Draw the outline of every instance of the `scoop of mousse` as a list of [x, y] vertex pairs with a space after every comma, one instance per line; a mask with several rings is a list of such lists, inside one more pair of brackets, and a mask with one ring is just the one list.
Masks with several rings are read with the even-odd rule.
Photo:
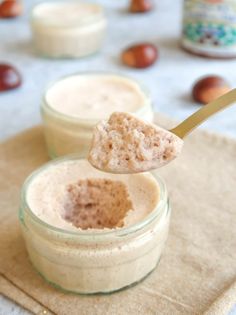
[[108, 121], [102, 121], [97, 124], [94, 129], [92, 144], [88, 158], [89, 162], [96, 168], [107, 172], [124, 174], [142, 172], [161, 167], [173, 160], [180, 154], [183, 144], [183, 140], [171, 132], [160, 127], [137, 118], [131, 114], [120, 112], [115, 112], [110, 117]]

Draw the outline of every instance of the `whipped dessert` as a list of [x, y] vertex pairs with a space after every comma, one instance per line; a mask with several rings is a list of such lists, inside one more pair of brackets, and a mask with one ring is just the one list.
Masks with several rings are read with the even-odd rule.
[[96, 74], [91, 74], [79, 74], [65, 78], [56, 83], [50, 88], [46, 94], [46, 100], [50, 107], [59, 113], [74, 118], [90, 120], [99, 120], [109, 116], [118, 109], [121, 111], [134, 112], [141, 110], [146, 102], [146, 96], [137, 83], [130, 79], [116, 75]]
[[33, 8], [31, 19], [31, 25], [33, 36], [34, 45], [38, 53], [44, 56], [56, 58], [60, 58], [65, 57], [70, 58], [74, 58], [86, 56], [96, 52], [102, 45], [107, 23], [104, 14], [103, 8], [98, 4], [89, 3], [77, 1], [67, 1], [49, 1], [38, 4]]
[[52, 166], [37, 176], [28, 188], [27, 197], [27, 202], [33, 213], [43, 221], [55, 227], [70, 231], [77, 231], [77, 228], [82, 229], [94, 228], [92, 229], [113, 228], [127, 226], [137, 223], [145, 218], [148, 214], [154, 210], [159, 201], [159, 189], [154, 178], [151, 174], [121, 175], [107, 174], [95, 169], [85, 160], [69, 161]]
[[164, 166], [175, 158], [180, 154], [183, 144], [183, 140], [171, 132], [153, 124], [148, 123], [128, 113], [116, 112], [110, 116], [109, 121], [101, 121], [94, 129], [94, 134], [92, 143], [88, 158], [89, 162], [95, 167], [104, 171], [114, 173], [134, 173], [146, 171]]
[[44, 122], [46, 142], [48, 147], [49, 155], [53, 158], [62, 155], [73, 153], [78, 153], [85, 157], [87, 156], [93, 132], [93, 127], [102, 119], [108, 119], [112, 112], [119, 110], [137, 114], [138, 116], [143, 117], [148, 120], [152, 120], [153, 114], [150, 98], [147, 94], [137, 82], [129, 78], [119, 75], [100, 73], [85, 73], [70, 76], [62, 79], [53, 84], [47, 91], [43, 100], [42, 107], [42, 117]]
[[141, 280], [156, 267], [160, 258], [165, 242], [167, 238], [170, 214], [166, 190], [162, 181], [154, 175], [148, 173], [128, 175], [121, 175], [107, 174], [95, 169], [85, 160], [69, 157], [47, 164], [28, 178], [23, 186], [20, 213], [21, 226], [30, 258], [33, 265], [45, 279], [56, 286], [68, 291], [79, 293], [85, 293], [112, 292], [128, 286]]
[[76, 183], [72, 184], [67, 187], [68, 196], [67, 197], [68, 201], [65, 205], [65, 210], [63, 214], [63, 218], [71, 223], [78, 228], [85, 229], [99, 229], [120, 227], [124, 226], [124, 218], [129, 211], [133, 210], [133, 206], [128, 194], [125, 184], [116, 180], [96, 178], [98, 179], [91, 178], [91, 179], [80, 180]]

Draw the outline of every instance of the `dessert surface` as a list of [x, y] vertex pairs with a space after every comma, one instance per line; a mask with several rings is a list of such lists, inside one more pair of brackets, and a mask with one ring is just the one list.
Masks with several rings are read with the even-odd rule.
[[36, 20], [40, 18], [40, 22], [44, 22], [45, 24], [49, 24], [55, 26], [69, 26], [74, 24], [77, 25], [81, 22], [85, 21], [90, 18], [92, 18], [101, 12], [101, 8], [96, 5], [87, 3], [81, 3], [77, 1], [64, 1], [58, 2], [51, 1], [39, 4], [38, 6], [33, 9], [33, 15]]
[[124, 227], [132, 225], [142, 220], [155, 209], [159, 201], [159, 188], [153, 176], [150, 173], [130, 175], [117, 175], [104, 173], [95, 169], [85, 160], [68, 160], [48, 167], [34, 178], [30, 184], [26, 198], [28, 205], [33, 213], [43, 221], [53, 226], [67, 230], [76, 231], [79, 229], [96, 229]]
[[122, 227], [124, 224], [124, 219], [128, 211], [132, 211], [133, 206], [128, 194], [125, 184], [119, 181], [97, 178], [99, 179], [89, 179], [79, 180], [76, 184], [72, 184], [67, 187], [68, 195], [68, 201], [65, 207], [63, 218], [77, 227], [83, 229], [93, 228], [96, 229]]
[[139, 86], [136, 82], [124, 77], [114, 75], [92, 74], [83, 74], [69, 77], [54, 84], [47, 93], [46, 97], [46, 101], [51, 108], [62, 114], [83, 119], [102, 119], [109, 116], [118, 109], [121, 111], [134, 112], [142, 108], [146, 102], [146, 95], [141, 90]]

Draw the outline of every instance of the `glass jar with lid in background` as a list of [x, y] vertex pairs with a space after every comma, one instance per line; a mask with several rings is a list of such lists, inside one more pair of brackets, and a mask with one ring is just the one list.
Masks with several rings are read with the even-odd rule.
[[217, 58], [236, 58], [236, 0], [185, 0], [184, 3], [183, 19], [182, 42], [182, 47], [189, 52], [206, 57]]

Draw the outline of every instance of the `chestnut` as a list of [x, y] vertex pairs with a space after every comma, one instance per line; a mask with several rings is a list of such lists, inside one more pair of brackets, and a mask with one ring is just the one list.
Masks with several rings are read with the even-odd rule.
[[0, 92], [2, 92], [19, 87], [21, 85], [22, 79], [20, 74], [16, 68], [9, 64], [0, 64]]
[[22, 14], [23, 8], [22, 9], [22, 4], [20, 1], [14, 0], [3, 0], [0, 4], [0, 17], [3, 18], [13, 18], [18, 16]]
[[131, 0], [129, 11], [133, 13], [142, 13], [150, 11], [153, 7], [152, 1], [150, 0]]
[[205, 104], [209, 103], [210, 102], [219, 97], [227, 92], [231, 89], [230, 86], [227, 81], [223, 78], [219, 76], [215, 75], [209, 75], [211, 76], [206, 76], [199, 79], [194, 85], [192, 89], [192, 96], [194, 100], [200, 103]]
[[139, 44], [131, 46], [124, 50], [121, 56], [121, 59], [124, 64], [130, 67], [137, 68], [146, 68], [150, 66], [157, 60], [158, 56], [158, 51], [156, 47], [152, 44], [148, 43], [141, 43], [143, 44]]

